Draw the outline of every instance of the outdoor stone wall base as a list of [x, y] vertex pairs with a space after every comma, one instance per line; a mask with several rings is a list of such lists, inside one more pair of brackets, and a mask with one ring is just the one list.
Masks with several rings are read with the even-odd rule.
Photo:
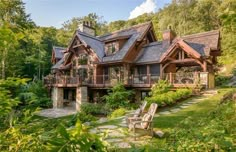
[[88, 91], [87, 87], [81, 86], [83, 87], [77, 87], [76, 90], [76, 110], [79, 111], [80, 109], [80, 105], [85, 102], [87, 102], [88, 95]]
[[61, 88], [53, 87], [52, 92], [53, 107], [54, 108], [62, 108], [63, 106], [63, 88]]

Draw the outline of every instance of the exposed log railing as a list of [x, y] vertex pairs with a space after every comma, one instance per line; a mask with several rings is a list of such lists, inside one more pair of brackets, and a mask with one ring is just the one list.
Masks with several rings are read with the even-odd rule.
[[54, 77], [50, 76], [51, 77], [45, 77], [44, 80], [44, 84], [49, 86], [56, 85], [60, 85], [64, 86], [69, 85], [74, 85], [79, 84], [83, 82], [81, 78], [77, 77], [63, 76], [58, 76]]
[[138, 84], [152, 84], [158, 81], [160, 77], [159, 75], [149, 74], [145, 75], [133, 75], [130, 77], [129, 84], [132, 84], [130, 85], [135, 84], [133, 85]]
[[199, 85], [203, 86], [203, 85], [207, 86], [208, 84], [208, 72], [185, 72], [181, 73], [166, 73], [163, 75], [163, 79], [166, 80], [174, 86], [177, 87], [184, 86], [182, 87], [195, 86]]
[[119, 75], [115, 76], [103, 75], [98, 75], [94, 77], [83, 79], [79, 77], [61, 76], [52, 77], [52, 76], [44, 78], [44, 84], [48, 86], [73, 86], [71, 87], [80, 85], [78, 84], [83, 84], [85, 85], [102, 87], [105, 86], [112, 86], [120, 82], [120, 83], [124, 83], [126, 85], [131, 85], [129, 86], [135, 85], [133, 86], [144, 85], [150, 85], [158, 81], [160, 77], [159, 75], [153, 75], [150, 74], [146, 75], [132, 75], [127, 78], [128, 80], [129, 81], [124, 82], [124, 77]]
[[[146, 75], [130, 75], [127, 79], [129, 80], [127, 81], [126, 82], [124, 77], [119, 75], [115, 76], [103, 75], [98, 75], [94, 77], [89, 78], [73, 77], [67, 76], [45, 77], [44, 80], [44, 84], [48, 86], [68, 86], [75, 87], [79, 85], [86, 85], [98, 87], [113, 86], [118, 83], [120, 82], [125, 84], [126, 85], [137, 87], [149, 87], [160, 79], [159, 75], [148, 74]], [[165, 73], [162, 78], [162, 79], [166, 80], [176, 87], [189, 87], [199, 85], [203, 85], [207, 86], [208, 84], [208, 72], [187, 72], [183, 73]]]

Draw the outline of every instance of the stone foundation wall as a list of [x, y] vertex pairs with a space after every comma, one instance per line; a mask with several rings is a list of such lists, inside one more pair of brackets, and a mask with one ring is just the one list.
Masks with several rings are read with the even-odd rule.
[[53, 103], [53, 108], [62, 108], [63, 106], [63, 88], [61, 88], [53, 87], [52, 90], [52, 95], [51, 93], [52, 97]]
[[76, 90], [76, 110], [79, 111], [80, 109], [80, 105], [85, 102], [87, 102], [88, 96], [88, 88], [83, 86], [79, 87], [77, 87]]

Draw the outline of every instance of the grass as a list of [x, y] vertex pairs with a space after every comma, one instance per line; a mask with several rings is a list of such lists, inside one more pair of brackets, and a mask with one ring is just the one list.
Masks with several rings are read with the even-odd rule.
[[[154, 128], [161, 130], [165, 131], [164, 132], [174, 128], [175, 127], [177, 127], [180, 122], [189, 117], [192, 117], [197, 120], [197, 119], [201, 119], [201, 117], [203, 117], [208, 113], [214, 109], [218, 106], [218, 102], [222, 95], [223, 94], [230, 89], [220, 89], [219, 91], [220, 93], [212, 97], [210, 97], [198, 103], [196, 103], [192, 105], [185, 109], [181, 109], [181, 110], [175, 113], [167, 115], [163, 115], [154, 118]], [[184, 103], [189, 101], [193, 99], [192, 97], [191, 99], [186, 100]], [[176, 105], [175, 108], [178, 108], [179, 106], [180, 105]], [[164, 110], [169, 110], [168, 108]]]

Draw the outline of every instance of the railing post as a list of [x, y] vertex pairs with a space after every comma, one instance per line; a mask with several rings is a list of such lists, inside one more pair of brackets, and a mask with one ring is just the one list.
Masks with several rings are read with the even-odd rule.
[[170, 77], [170, 84], [174, 84], [172, 82], [173, 76], [172, 78], [172, 73], [171, 72], [169, 73]]
[[150, 86], [151, 82], [151, 74], [148, 74], [148, 83]]
[[131, 85], [135, 84], [134, 83], [134, 77], [132, 73], [131, 78]]

